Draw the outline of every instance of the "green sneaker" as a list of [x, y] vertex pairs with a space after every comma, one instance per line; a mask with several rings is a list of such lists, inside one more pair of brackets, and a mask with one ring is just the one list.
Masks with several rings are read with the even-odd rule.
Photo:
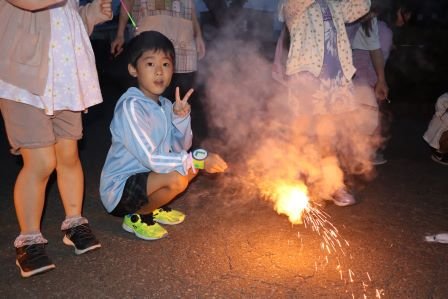
[[153, 213], [154, 217], [154, 221], [163, 224], [169, 225], [173, 225], [181, 223], [184, 221], [186, 216], [182, 212], [172, 209], [168, 207], [161, 207], [163, 208], [156, 209]]
[[123, 221], [122, 228], [128, 232], [133, 233], [138, 237], [145, 240], [156, 240], [164, 237], [169, 233], [159, 224], [154, 222], [153, 216], [152, 214], [146, 215], [130, 214], [125, 216]]

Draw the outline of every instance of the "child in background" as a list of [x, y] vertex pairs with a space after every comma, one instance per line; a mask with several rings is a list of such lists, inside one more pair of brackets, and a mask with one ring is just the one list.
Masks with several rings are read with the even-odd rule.
[[380, 9], [377, 5], [372, 5], [371, 10], [358, 21], [347, 26], [347, 30], [351, 43], [353, 55], [353, 63], [356, 69], [356, 75], [353, 80], [371, 85], [374, 90], [377, 99], [382, 101], [386, 99], [388, 95], [388, 88], [385, 76], [385, 63], [389, 55], [392, 45], [392, 30], [383, 22], [376, 19]]
[[432, 160], [440, 164], [444, 165], [448, 165], [448, 93], [445, 93], [438, 98], [435, 107], [435, 113], [433, 117], [428, 126], [427, 130], [423, 136], [423, 138], [430, 146], [433, 152], [431, 156]]
[[203, 169], [210, 173], [224, 172], [228, 165], [217, 155], [199, 148], [191, 153], [187, 152], [192, 142], [192, 136], [190, 120], [190, 107], [188, 100], [193, 91], [191, 88], [181, 100], [178, 87], [174, 104], [161, 95], [169, 85], [173, 74], [175, 62], [175, 50], [170, 40], [158, 31], [145, 31], [133, 38], [128, 47], [129, 74], [137, 79], [138, 88], [131, 87], [123, 94], [117, 103], [111, 124], [112, 142], [101, 174], [100, 191], [102, 202], [108, 212], [115, 216], [124, 217], [122, 228], [145, 240], [157, 240], [167, 235], [167, 230], [159, 224], [171, 225], [181, 223], [186, 216], [182, 213], [165, 206], [186, 189], [189, 183], [197, 174], [196, 169]]
[[[360, 134], [368, 134], [362, 130], [369, 131], [376, 126], [377, 119], [363, 119], [358, 112], [360, 107], [354, 95], [351, 80], [355, 72], [352, 62], [351, 48], [345, 28], [345, 23], [352, 22], [369, 12], [370, 0], [344, 0], [340, 1], [326, 0], [309, 0], [303, 1], [285, 0], [281, 5], [280, 13], [285, 22], [290, 34], [290, 44], [288, 56], [286, 63], [285, 82], [288, 88], [290, 107], [295, 108], [298, 120], [297, 127], [302, 129], [302, 133], [318, 144], [321, 161], [336, 160], [347, 171], [354, 171], [355, 166], [370, 153], [355, 152], [344, 157], [342, 149], [356, 150], [355, 137]], [[329, 183], [332, 187], [331, 198], [336, 205], [347, 206], [356, 203], [355, 198], [348, 191], [343, 182]], [[331, 180], [334, 175], [330, 173], [322, 173], [322, 180]], [[353, 136], [347, 138], [347, 131]], [[371, 124], [368, 128], [363, 125], [367, 123]], [[323, 163], [320, 168], [326, 171]]]
[[[378, 19], [386, 23], [388, 27], [393, 30], [405, 26], [410, 21], [416, 8], [414, 2], [407, 0], [394, 0], [396, 1], [391, 1], [390, 5], [390, 9], [382, 10], [380, 14], [378, 15]], [[383, 1], [379, 1], [377, 5], [384, 5]]]
[[[371, 87], [374, 92], [381, 112], [379, 121], [380, 125], [374, 134], [375, 138], [386, 135], [387, 133], [386, 129], [388, 121], [387, 110], [383, 103], [388, 97], [388, 87], [385, 75], [385, 64], [389, 56], [392, 45], [393, 32], [384, 21], [377, 21], [378, 14], [383, 13], [387, 8], [385, 2], [373, 1], [371, 7], [370, 12], [354, 23], [347, 25], [347, 30], [351, 43], [353, 54], [353, 63], [356, 69], [356, 74], [353, 81], [358, 85], [365, 85]], [[384, 142], [372, 158], [373, 165], [381, 165], [388, 162], [384, 157], [383, 153], [385, 145]]]
[[[383, 139], [389, 135], [388, 129], [392, 118], [390, 110], [387, 104], [391, 101], [388, 98], [388, 88], [385, 76], [385, 65], [393, 48], [393, 30], [407, 24], [412, 16], [413, 9], [412, 5], [405, 1], [398, 1], [390, 2], [386, 0], [377, 0], [372, 2], [371, 8], [369, 13], [356, 22], [347, 26], [347, 30], [351, 39], [353, 54], [353, 62], [357, 70], [354, 79], [354, 83], [358, 85], [367, 85], [373, 88], [378, 102], [379, 114], [379, 126], [374, 135]], [[387, 163], [383, 153], [386, 145], [385, 139], [381, 144], [372, 159], [373, 165], [379, 165]]]
[[5, 41], [0, 46], [0, 107], [12, 152], [20, 154], [23, 160], [23, 167], [18, 175], [14, 189], [14, 202], [21, 233], [15, 240], [17, 258], [16, 263], [24, 278], [53, 269], [55, 266], [45, 252], [44, 244], [48, 243], [41, 233], [40, 225], [44, 207], [46, 186], [50, 176], [56, 169], [58, 186], [66, 216], [61, 226], [64, 236], [63, 241], [66, 245], [73, 246], [77, 255], [100, 247], [100, 244], [91, 231], [87, 219], [82, 216], [82, 207], [84, 186], [82, 165], [79, 160], [77, 142], [82, 136], [81, 113], [89, 107], [102, 102], [102, 98], [97, 76], [94, 56], [87, 31], [91, 33], [94, 25], [112, 18], [111, 0], [98, 0], [81, 8], [76, 0], [65, 1], [57, 0], [36, 1], [30, 0], [1, 0], [0, 5], [0, 37]]
[[195, 85], [195, 80], [197, 68], [197, 61], [205, 56], [205, 46], [200, 25], [196, 13], [195, 4], [193, 0], [171, 0], [167, 1], [149, 0], [123, 0], [124, 5], [121, 7], [116, 37], [111, 44], [111, 53], [115, 56], [122, 52], [125, 41], [125, 30], [129, 19], [128, 10], [135, 18], [136, 26], [134, 34], [137, 35], [146, 31], [157, 31], [168, 37], [174, 44], [176, 55], [176, 64], [173, 79], [171, 84], [164, 93], [164, 96], [170, 99], [174, 99], [175, 95], [175, 88], [179, 86], [181, 94], [187, 93], [190, 88]]

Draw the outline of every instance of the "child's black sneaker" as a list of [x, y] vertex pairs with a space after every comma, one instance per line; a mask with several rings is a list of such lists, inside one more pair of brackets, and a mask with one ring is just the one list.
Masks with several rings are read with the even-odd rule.
[[47, 255], [45, 251], [45, 244], [33, 244], [31, 245], [27, 245], [17, 248], [16, 249], [16, 265], [20, 268], [21, 276], [25, 278], [38, 274], [46, 272], [55, 268], [55, 266]]
[[75, 254], [79, 255], [84, 253], [101, 247], [101, 245], [92, 232], [92, 231], [87, 223], [70, 228], [64, 231], [65, 234], [63, 240], [64, 244], [75, 247]]
[[437, 162], [438, 163], [443, 165], [448, 166], [448, 153], [442, 153], [435, 151], [434, 151], [431, 157], [433, 161]]

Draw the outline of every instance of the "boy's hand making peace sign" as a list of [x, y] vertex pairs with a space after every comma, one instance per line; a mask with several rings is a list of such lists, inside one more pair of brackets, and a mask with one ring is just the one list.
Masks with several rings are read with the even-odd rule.
[[188, 104], [188, 99], [189, 99], [194, 90], [192, 89], [191, 88], [181, 100], [180, 96], [179, 87], [176, 87], [175, 98], [176, 96], [175, 102], [173, 106], [173, 110], [174, 114], [180, 117], [184, 117], [190, 113], [191, 108], [189, 102]]

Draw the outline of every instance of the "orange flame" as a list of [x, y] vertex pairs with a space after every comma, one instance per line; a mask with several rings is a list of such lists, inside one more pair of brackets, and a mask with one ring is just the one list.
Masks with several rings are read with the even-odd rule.
[[295, 183], [294, 185], [285, 183], [279, 183], [276, 187], [272, 195], [274, 202], [274, 207], [276, 211], [280, 214], [286, 215], [291, 223], [296, 224], [303, 224], [303, 215], [310, 207], [309, 203], [308, 190], [306, 186], [302, 183]]

